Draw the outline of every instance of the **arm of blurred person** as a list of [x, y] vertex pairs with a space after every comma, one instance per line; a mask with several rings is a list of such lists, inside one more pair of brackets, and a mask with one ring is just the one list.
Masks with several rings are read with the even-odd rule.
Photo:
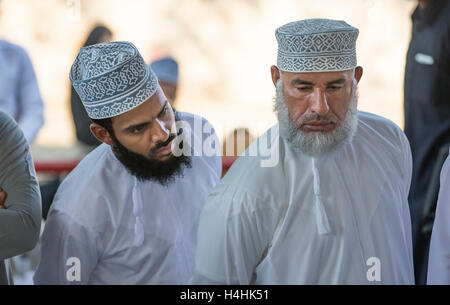
[[3, 203], [0, 212], [0, 261], [9, 258], [33, 249], [37, 242], [39, 237], [41, 221], [41, 209], [40, 196], [37, 179], [35, 173], [28, 145], [21, 130], [11, 117], [0, 111], [0, 186], [3, 190], [0, 196], [0, 204]]
[[25, 137], [29, 143], [32, 143], [44, 123], [43, 110], [43, 101], [42, 101], [35, 73], [30, 59], [25, 50], [21, 49], [19, 68], [19, 75], [17, 93], [17, 100], [20, 114], [17, 121], [23, 130]]

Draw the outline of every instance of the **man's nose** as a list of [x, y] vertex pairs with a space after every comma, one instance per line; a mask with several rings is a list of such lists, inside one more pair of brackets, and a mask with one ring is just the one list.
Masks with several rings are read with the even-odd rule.
[[165, 127], [164, 121], [158, 120], [160, 119], [155, 119], [153, 126], [151, 135], [151, 139], [153, 143], [164, 142], [168, 139], [170, 132], [171, 131]]
[[311, 112], [316, 113], [320, 115], [324, 115], [328, 113], [329, 109], [329, 107], [326, 96], [325, 92], [319, 89], [321, 88], [316, 88], [314, 91], [311, 104]]

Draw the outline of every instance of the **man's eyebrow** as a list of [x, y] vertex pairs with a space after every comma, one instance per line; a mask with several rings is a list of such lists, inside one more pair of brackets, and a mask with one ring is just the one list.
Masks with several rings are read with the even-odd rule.
[[293, 85], [314, 85], [314, 83], [303, 80], [299, 78], [297, 78], [291, 81], [292, 86]]
[[[126, 132], [127, 132], [132, 130], [136, 128], [143, 127], [151, 123], [154, 119], [153, 117], [151, 120], [135, 124], [128, 126], [121, 131]], [[159, 112], [155, 118], [159, 117], [162, 113], [164, 110], [164, 109], [168, 103], [168, 100], [166, 99], [164, 104]]]
[[152, 120], [151, 120], [149, 121], [148, 121], [136, 124], [131, 125], [127, 127], [122, 130], [124, 132], [129, 132], [136, 128], [138, 128], [143, 127], [149, 124]]
[[334, 80], [330, 81], [325, 84], [327, 86], [332, 85], [343, 84], [347, 81], [343, 78], [341, 78]]
[[[307, 81], [297, 78], [293, 80], [292, 80], [291, 84], [294, 85], [308, 85], [312, 86], [315, 84], [312, 82]], [[339, 84], [343, 84], [347, 81], [343, 78], [338, 78], [340, 79], [333, 80], [326, 83], [325, 84], [326, 86]]]

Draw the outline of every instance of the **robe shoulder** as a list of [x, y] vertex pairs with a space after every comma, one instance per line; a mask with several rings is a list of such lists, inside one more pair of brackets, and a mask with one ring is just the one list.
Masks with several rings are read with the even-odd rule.
[[409, 142], [403, 131], [393, 122], [387, 119], [377, 115], [365, 112], [358, 112], [358, 130], [355, 139], [355, 144], [363, 154], [370, 155], [373, 160], [379, 164], [381, 164], [387, 168], [394, 168], [404, 178], [403, 181], [407, 186], [409, 193], [409, 188], [412, 172], [412, 156]]
[[387, 142], [396, 145], [396, 144], [400, 145], [404, 140], [408, 141], [407, 140], [405, 135], [399, 126], [390, 120], [381, 116], [374, 114], [362, 111], [358, 111], [358, 131], [363, 130], [371, 132], [370, 136], [376, 140], [383, 139]]
[[110, 147], [106, 144], [102, 144], [84, 157], [74, 170], [64, 179], [58, 189], [51, 207], [50, 214], [57, 211], [68, 215], [83, 224], [83, 220], [79, 217], [88, 218], [87, 222], [91, 223], [91, 218], [100, 215], [108, 215], [108, 213], [103, 214], [98, 211], [106, 209], [108, 206], [115, 201], [114, 194], [114, 190], [119, 187], [123, 187], [120, 181], [130, 183], [130, 193], [132, 186], [132, 177], [118, 160], [114, 156]]
[[277, 219], [279, 215], [283, 211], [287, 201], [282, 199], [286, 196], [288, 186], [284, 182], [287, 178], [284, 171], [284, 163], [282, 159], [284, 154], [284, 147], [279, 148], [278, 125], [275, 125], [252, 143], [249, 147], [233, 164], [227, 173], [212, 191], [208, 197], [207, 206], [220, 208], [226, 217], [232, 217], [238, 214], [252, 214], [256, 216], [261, 213], [265, 215], [268, 210], [272, 212], [268, 214]]
[[[0, 111], [0, 134], [2, 135], [2, 139], [4, 142], [6, 138], [11, 139], [13, 139], [11, 143], [16, 142], [23, 142], [21, 141], [23, 140], [16, 138], [22, 134], [22, 132], [13, 118], [8, 114], [6, 112]], [[3, 143], [0, 144], [4, 146], [7, 144], [3, 142]]]

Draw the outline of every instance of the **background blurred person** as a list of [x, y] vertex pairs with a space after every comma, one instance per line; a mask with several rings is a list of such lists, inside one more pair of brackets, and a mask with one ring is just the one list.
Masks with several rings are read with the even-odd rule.
[[178, 83], [178, 64], [173, 57], [168, 56], [157, 60], [153, 61], [150, 65], [152, 69], [155, 73], [158, 78], [161, 87], [166, 97], [170, 103], [173, 108], [176, 100], [176, 95]]
[[[100, 143], [90, 131], [89, 127], [92, 122], [87, 114], [85, 109], [78, 95], [71, 85], [71, 96], [70, 100], [73, 120], [75, 127], [77, 140], [88, 147], [88, 150], [91, 150], [100, 144]], [[82, 47], [84, 47], [103, 42], [108, 42], [112, 40], [112, 34], [111, 30], [106, 27], [102, 25], [98, 25], [91, 31], [86, 40]]]
[[36, 176], [33, 164], [29, 150], [29, 146], [21, 130], [11, 117], [5, 113], [0, 111], [0, 284], [11, 284], [12, 280], [6, 260], [20, 254], [32, 249], [36, 245], [39, 236], [41, 221], [41, 215], [40, 198]]
[[428, 256], [429, 243], [439, 189], [439, 177], [443, 163], [447, 155], [450, 142], [450, 1], [444, 0], [419, 0], [417, 7], [412, 15], [412, 36], [407, 55], [404, 88], [405, 131], [410, 143], [413, 157], [413, 172], [409, 200], [411, 214], [414, 249], [415, 275], [417, 284], [425, 284]]
[[22, 129], [28, 142], [32, 143], [44, 123], [43, 112], [43, 104], [39, 90], [37, 79], [29, 56], [23, 48], [10, 42], [4, 40], [0, 40], [0, 110], [10, 114], [16, 121]]

